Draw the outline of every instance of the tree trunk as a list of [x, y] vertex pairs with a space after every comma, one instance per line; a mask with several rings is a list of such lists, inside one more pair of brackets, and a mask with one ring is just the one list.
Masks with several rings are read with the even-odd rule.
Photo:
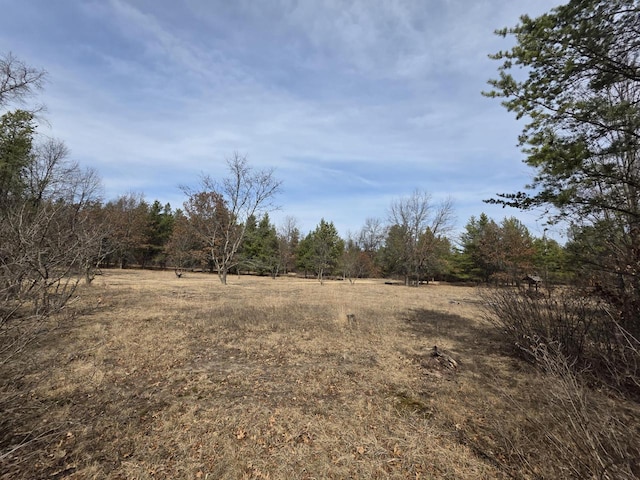
[[91, 284], [94, 279], [94, 276], [91, 267], [87, 266], [85, 268], [85, 280], [87, 285]]

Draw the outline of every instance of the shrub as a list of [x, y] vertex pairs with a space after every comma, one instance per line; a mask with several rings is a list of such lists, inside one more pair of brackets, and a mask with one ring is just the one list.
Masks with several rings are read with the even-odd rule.
[[[640, 476], [640, 431], [624, 404], [636, 411], [639, 388], [640, 341], [620, 325], [608, 305], [574, 289], [566, 288], [547, 295], [532, 295], [513, 289], [492, 289], [484, 292], [484, 309], [486, 317], [503, 333], [509, 345], [528, 361], [539, 367], [543, 373], [542, 386], [535, 394], [536, 398], [510, 400], [530, 434], [523, 436], [511, 427], [508, 418], [498, 421], [503, 447], [511, 459], [536, 478], [576, 478], [631, 479]], [[612, 403], [611, 399], [620, 391], [629, 397]], [[593, 385], [613, 387], [593, 389]], [[530, 403], [538, 405], [534, 410]], [[516, 428], [523, 429], [522, 423]]]

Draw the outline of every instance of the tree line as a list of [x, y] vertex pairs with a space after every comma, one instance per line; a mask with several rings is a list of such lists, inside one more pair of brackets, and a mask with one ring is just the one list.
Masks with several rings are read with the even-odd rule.
[[[327, 278], [339, 278], [354, 282], [358, 279], [375, 277], [396, 278], [406, 285], [416, 285], [434, 280], [510, 285], [520, 285], [525, 275], [536, 275], [553, 284], [568, 282], [571, 277], [570, 262], [571, 251], [577, 247], [571, 241], [566, 247], [545, 236], [537, 239], [516, 217], [506, 217], [499, 223], [484, 214], [470, 219], [461, 235], [452, 234], [453, 205], [450, 200], [434, 207], [427, 193], [418, 191], [391, 203], [388, 219], [368, 218], [357, 232], [341, 237], [332, 221], [322, 218], [314, 229], [304, 235], [293, 217], [286, 217], [280, 226], [273, 223], [268, 211], [247, 211], [244, 222], [238, 223], [239, 213], [230, 211], [226, 198], [210, 188], [190, 192], [182, 208], [175, 209], [159, 201], [147, 202], [142, 194], [126, 194], [106, 203], [95, 202], [86, 208], [100, 238], [91, 263], [96, 268], [153, 268], [218, 273], [223, 283], [228, 272], [276, 276], [295, 273], [323, 281]], [[230, 162], [233, 173], [242, 168], [252, 171], [245, 158], [234, 157]]]
[[[128, 193], [106, 202], [100, 197], [101, 185], [98, 173], [72, 162], [64, 142], [46, 137], [38, 132], [38, 111], [16, 108], [0, 116], [0, 203], [2, 251], [0, 257], [4, 300], [9, 303], [27, 281], [33, 284], [27, 289], [30, 298], [36, 290], [46, 298], [56, 282], [69, 282], [68, 296], [81, 276], [89, 283], [102, 267], [174, 268], [178, 271], [198, 269], [218, 274], [223, 284], [231, 271], [275, 276], [292, 273], [318, 278], [337, 277], [352, 280], [368, 277], [396, 277], [407, 285], [418, 285], [432, 279], [519, 284], [524, 274], [542, 274], [557, 281], [566, 277], [565, 250], [551, 240], [534, 239], [516, 218], [506, 219], [499, 225], [484, 215], [471, 219], [459, 239], [453, 236], [454, 207], [451, 198], [435, 205], [428, 192], [418, 191], [392, 202], [384, 219], [368, 218], [360, 230], [341, 238], [331, 220], [321, 219], [316, 228], [304, 235], [291, 216], [276, 227], [269, 217], [281, 186], [272, 169], [256, 170], [243, 155], [233, 154], [227, 161], [227, 175], [219, 179], [204, 175], [195, 187], [181, 186], [186, 199], [180, 209], [157, 201], [147, 202], [142, 193]], [[2, 106], [20, 102], [40, 88], [45, 73], [31, 68], [9, 54], [1, 60]], [[49, 298], [39, 300], [38, 305], [51, 303]]]
[[[38, 111], [16, 108], [0, 116], [0, 203], [2, 251], [0, 256], [4, 301], [10, 304], [27, 283], [30, 299], [36, 290], [44, 297], [33, 305], [50, 304], [51, 285], [67, 282], [69, 296], [80, 276], [90, 283], [99, 269], [112, 267], [171, 268], [181, 271], [198, 269], [216, 273], [224, 284], [230, 271], [276, 276], [293, 272], [321, 280], [338, 277], [352, 281], [367, 277], [397, 278], [407, 285], [417, 285], [435, 279], [440, 280], [519, 284], [525, 274], [544, 275], [546, 280], [562, 281], [570, 277], [565, 259], [568, 251], [549, 238], [537, 239], [516, 218], [506, 218], [499, 224], [483, 215], [470, 219], [462, 235], [453, 237], [454, 211], [452, 199], [435, 204], [428, 192], [418, 190], [391, 203], [385, 218], [367, 218], [359, 231], [341, 238], [332, 221], [323, 218], [311, 232], [303, 234], [291, 216], [276, 227], [269, 217], [281, 186], [272, 169], [256, 170], [243, 155], [233, 154], [227, 161], [227, 175], [222, 178], [202, 177], [196, 187], [181, 186], [186, 199], [180, 209], [157, 201], [147, 202], [141, 193], [129, 193], [105, 202], [100, 196], [101, 186], [98, 174], [71, 161], [65, 143], [38, 133]], [[2, 58], [2, 106], [22, 101], [40, 87], [45, 73], [31, 68], [10, 55]], [[576, 232], [574, 243], [584, 238], [584, 231]]]

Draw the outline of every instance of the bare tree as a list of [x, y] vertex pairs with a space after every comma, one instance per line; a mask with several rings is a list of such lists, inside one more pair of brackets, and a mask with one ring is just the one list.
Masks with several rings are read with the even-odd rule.
[[202, 243], [192, 235], [192, 228], [188, 219], [180, 209], [175, 213], [175, 221], [170, 238], [163, 249], [168, 256], [170, 263], [177, 272], [182, 272], [186, 268], [193, 267], [202, 251]]
[[6, 106], [11, 102], [21, 102], [27, 97], [32, 95], [34, 91], [42, 87], [46, 74], [45, 70], [39, 70], [28, 66], [18, 59], [13, 54], [9, 53], [0, 58], [0, 107]]
[[432, 203], [430, 194], [416, 189], [410, 196], [396, 200], [391, 205], [389, 212], [389, 221], [392, 226], [398, 226], [396, 232], [402, 232], [401, 246], [399, 246], [402, 256], [402, 268], [405, 279], [405, 284], [409, 284], [411, 275], [415, 278], [416, 286], [420, 284], [420, 279], [431, 257], [437, 250], [435, 240], [446, 235], [451, 231], [454, 220], [453, 201], [449, 197], [436, 206]]
[[205, 242], [210, 260], [215, 268], [222, 283], [226, 284], [229, 270], [238, 264], [237, 253], [245, 234], [248, 218], [261, 216], [273, 207], [272, 201], [280, 188], [281, 182], [274, 177], [272, 169], [264, 170], [255, 170], [249, 165], [245, 156], [235, 153], [227, 162], [230, 175], [218, 182], [209, 176], [203, 176], [198, 191], [183, 186], [183, 190], [189, 197], [184, 206], [194, 232], [198, 236]]
[[102, 187], [100, 177], [94, 169], [82, 169], [77, 162], [68, 160], [69, 150], [62, 140], [48, 138], [34, 147], [32, 159], [25, 171], [26, 181], [26, 196], [35, 207], [42, 207], [43, 202], [64, 206], [72, 216], [67, 219], [72, 222], [70, 229], [76, 238], [81, 260], [74, 267], [80, 266], [87, 283], [91, 283], [101, 262], [109, 252], [104, 241], [107, 235], [108, 225], [101, 208], [100, 196]]
[[28, 173], [34, 179], [38, 179], [22, 198], [6, 202], [0, 209], [0, 364], [7, 361], [33, 339], [42, 322], [61, 311], [73, 294], [79, 281], [86, 273], [86, 261], [99, 250], [101, 234], [92, 221], [90, 206], [97, 200], [95, 194], [98, 190], [98, 180], [93, 171], [84, 171], [76, 164], [65, 159], [66, 148], [56, 142], [55, 155], [41, 157], [45, 153], [52, 153], [46, 145], [38, 149]]
[[357, 242], [363, 251], [371, 253], [379, 250], [383, 244], [387, 233], [387, 230], [381, 219], [371, 217], [366, 219], [364, 224], [358, 236]]
[[372, 266], [368, 252], [365, 252], [359, 243], [356, 239], [356, 235], [351, 232], [347, 232], [340, 264], [345, 279], [348, 279], [351, 284], [355, 283], [356, 279], [366, 277], [371, 274]]
[[[372, 217], [368, 217], [357, 236], [358, 237], [353, 239], [361, 250], [358, 261], [359, 266], [362, 275], [372, 276], [376, 276], [381, 273], [380, 268], [379, 256], [381, 249], [384, 245], [388, 233], [388, 229], [381, 219]], [[348, 240], [346, 245], [349, 246]]]
[[[25, 426], [38, 409], [20, 384], [23, 371], [19, 357], [28, 343], [57, 325], [59, 321], [72, 316], [73, 309], [68, 307], [78, 284], [87, 272], [87, 263], [99, 249], [101, 234], [92, 214], [99, 202], [99, 180], [94, 171], [82, 169], [68, 159], [68, 151], [63, 143], [55, 140], [37, 141], [33, 111], [17, 110], [3, 114], [0, 120], [0, 369], [0, 412], [0, 455], [4, 468], [18, 449], [45, 436], [45, 431], [24, 433]], [[14, 102], [22, 102], [41, 86], [45, 72], [28, 67], [11, 55], [0, 57], [0, 109]]]
[[131, 193], [120, 196], [116, 200], [108, 202], [104, 209], [106, 213], [106, 218], [109, 227], [107, 240], [109, 251], [109, 256], [113, 256], [119, 267], [124, 269], [128, 262], [135, 259], [135, 253], [140, 251], [147, 238], [148, 206], [142, 193]]
[[62, 140], [48, 139], [34, 147], [33, 155], [26, 169], [27, 194], [35, 203], [39, 203], [45, 198], [60, 198], [73, 201], [73, 197], [76, 186], [66, 180], [72, 173], [78, 169], [77, 163], [65, 161], [70, 152]]

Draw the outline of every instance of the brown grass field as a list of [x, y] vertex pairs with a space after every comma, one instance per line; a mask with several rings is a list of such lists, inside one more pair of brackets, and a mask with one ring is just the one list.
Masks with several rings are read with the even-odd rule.
[[[229, 277], [229, 285], [222, 286], [215, 275], [192, 273], [178, 280], [173, 272], [106, 271], [89, 286], [83, 286], [69, 308], [78, 312], [72, 320], [59, 321], [2, 374], [8, 379], [20, 369], [20, 381], [11, 384], [20, 404], [10, 414], [19, 420], [21, 446], [0, 461], [0, 478], [83, 479], [335, 479], [358, 478], [466, 479], [519, 478], [518, 465], [528, 462], [531, 471], [544, 470], [545, 454], [539, 432], [527, 431], [527, 421], [520, 419], [516, 402], [530, 402], [530, 408], [544, 408], [536, 400], [543, 379], [528, 366], [506, 355], [492, 328], [481, 319], [476, 289], [435, 284], [416, 288], [386, 285], [383, 280], [328, 281], [322, 286], [317, 281], [291, 278]], [[454, 370], [430, 355], [434, 344], [458, 362]], [[518, 446], [531, 445], [525, 452]]]

